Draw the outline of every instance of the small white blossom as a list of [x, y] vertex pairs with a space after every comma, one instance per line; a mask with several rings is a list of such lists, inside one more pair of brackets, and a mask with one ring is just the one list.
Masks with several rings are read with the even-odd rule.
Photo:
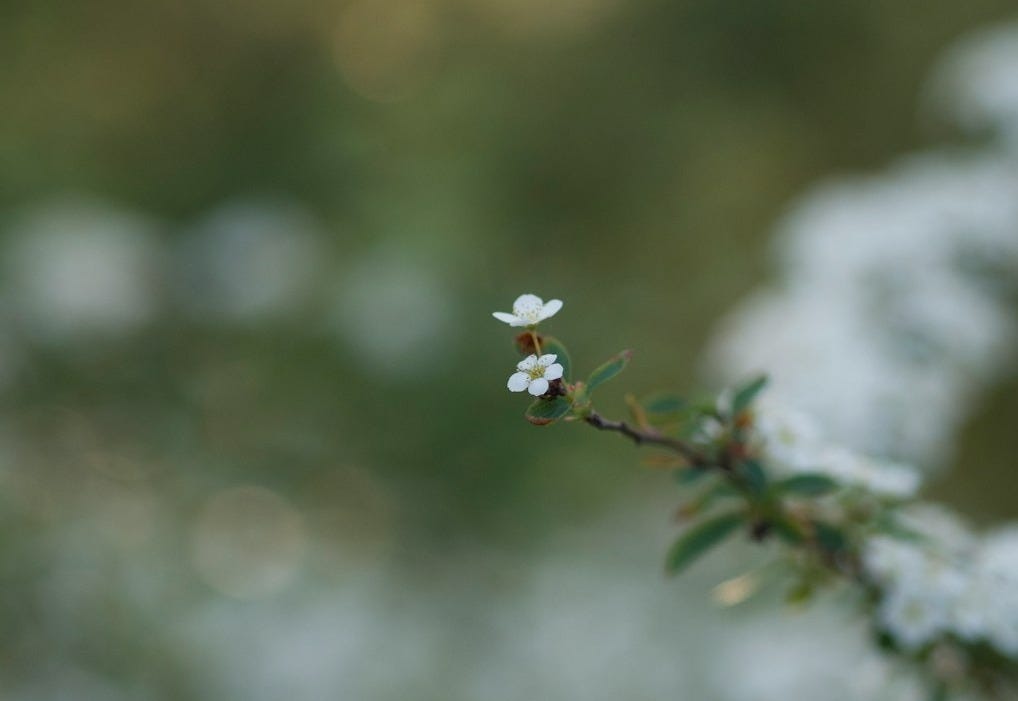
[[509, 390], [513, 392], [520, 392], [527, 390], [531, 395], [540, 396], [549, 391], [550, 381], [563, 377], [563, 366], [555, 362], [557, 356], [553, 354], [546, 354], [539, 357], [532, 354], [517, 364], [517, 372], [510, 376], [507, 385]]
[[523, 294], [514, 301], [512, 313], [500, 312], [494, 312], [493, 317], [514, 327], [533, 326], [557, 313], [563, 307], [563, 301], [556, 299], [551, 300], [546, 303], [538, 296], [531, 294]]

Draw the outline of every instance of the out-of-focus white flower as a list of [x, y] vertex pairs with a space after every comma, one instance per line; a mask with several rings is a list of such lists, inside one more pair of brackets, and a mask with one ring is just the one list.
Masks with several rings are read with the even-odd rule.
[[160, 277], [161, 254], [153, 223], [141, 216], [86, 199], [57, 200], [25, 212], [11, 225], [8, 246], [4, 256], [6, 289], [9, 294], [12, 315], [18, 318], [28, 332], [38, 339], [54, 343], [126, 335], [150, 321], [156, 310]]
[[817, 418], [829, 436], [855, 450], [935, 467], [950, 457], [953, 430], [964, 422], [968, 405], [980, 387], [1014, 367], [1018, 327], [1008, 304], [1018, 269], [1018, 169], [1004, 158], [982, 154], [966, 157], [933, 154], [905, 159], [881, 176], [840, 180], [820, 186], [804, 196], [778, 225], [777, 250], [782, 271], [781, 285], [755, 293], [724, 323], [709, 357], [713, 367], [729, 380], [764, 368], [772, 378], [770, 393]]
[[510, 376], [507, 385], [510, 392], [520, 392], [527, 390], [531, 395], [540, 396], [548, 392], [550, 381], [563, 377], [564, 367], [554, 361], [558, 358], [555, 354], [545, 354], [539, 357], [532, 354], [517, 364], [517, 372]]
[[906, 498], [914, 496], [920, 484], [920, 474], [913, 468], [905, 464], [875, 460], [846, 449], [832, 446], [825, 449], [819, 455], [814, 470], [830, 476], [845, 484], [858, 486], [881, 496], [896, 498]]
[[968, 584], [955, 609], [954, 628], [961, 637], [968, 640], [987, 640], [1001, 651], [1013, 657], [1018, 657], [1018, 528], [1012, 526], [987, 536], [979, 546], [969, 568], [970, 576]]
[[322, 235], [312, 215], [298, 204], [283, 200], [266, 199], [262, 200], [238, 200], [218, 207], [202, 220], [182, 245], [179, 262], [181, 276], [178, 286], [179, 297], [189, 312], [200, 318], [247, 323], [262, 322], [286, 317], [310, 298], [323, 267]]
[[863, 561], [868, 573], [882, 587], [883, 595], [877, 614], [881, 627], [906, 649], [915, 650], [933, 641], [941, 634], [951, 630], [959, 600], [967, 585], [967, 577], [958, 564], [936, 550], [936, 544], [922, 543], [907, 543], [881, 537], [867, 543]]
[[880, 496], [902, 499], [915, 496], [921, 481], [919, 472], [908, 465], [873, 459], [840, 446], [832, 445], [825, 441], [818, 427], [804, 414], [791, 410], [777, 401], [766, 397], [758, 403], [754, 413], [755, 436], [761, 452], [770, 468], [780, 474], [819, 473], [827, 475], [846, 485], [861, 487]]
[[903, 526], [921, 536], [913, 541], [881, 536], [869, 539], [863, 549], [863, 566], [868, 578], [883, 593], [877, 615], [880, 626], [906, 649], [915, 650], [935, 641], [943, 635], [952, 634], [964, 640], [988, 642], [1004, 655], [1018, 656], [1018, 536], [1018, 531], [992, 535], [981, 542], [955, 517], [940, 507], [925, 505], [904, 510], [900, 518]]
[[929, 89], [933, 108], [955, 120], [965, 129], [973, 132], [990, 131], [997, 132], [1010, 146], [1018, 146], [1018, 25], [1011, 23], [975, 32], [959, 41], [944, 57], [931, 79]]
[[448, 368], [453, 361], [453, 349], [458, 334], [455, 322], [459, 311], [456, 296], [451, 288], [452, 278], [442, 267], [421, 257], [391, 249], [374, 252], [355, 262], [344, 272], [336, 291], [331, 321], [332, 329], [344, 339], [364, 367], [377, 375], [399, 379], [422, 378]]
[[551, 300], [546, 303], [538, 296], [531, 294], [523, 294], [514, 301], [512, 313], [500, 312], [494, 312], [493, 317], [514, 327], [521, 327], [534, 326], [540, 322], [556, 314], [563, 307], [563, 301], [556, 299]]
[[914, 651], [933, 641], [937, 634], [943, 631], [949, 619], [949, 609], [937, 598], [929, 595], [922, 589], [906, 587], [897, 587], [890, 590], [881, 603], [878, 616], [881, 626], [890, 633], [903, 648]]

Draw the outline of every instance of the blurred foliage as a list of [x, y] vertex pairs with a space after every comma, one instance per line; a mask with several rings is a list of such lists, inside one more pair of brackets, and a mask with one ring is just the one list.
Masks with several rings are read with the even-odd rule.
[[[464, 548], [526, 545], [561, 523], [581, 522], [648, 481], [634, 469], [631, 445], [559, 426], [536, 430], [522, 420], [526, 402], [503, 391], [516, 354], [491, 314], [525, 290], [566, 299], [548, 330], [570, 343], [577, 378], [624, 345], [638, 349], [626, 375], [633, 391], [695, 386], [698, 356], [716, 318], [767, 274], [767, 231], [788, 200], [814, 178], [839, 171], [876, 168], [933, 137], [915, 119], [918, 89], [935, 54], [965, 29], [1005, 17], [1011, 0], [850, 2], [599, 0], [360, 0], [338, 4], [324, 0], [153, 0], [4, 0], [0, 5], [0, 198], [6, 226], [24, 207], [63, 193], [85, 193], [152, 215], [169, 245], [186, 236], [209, 210], [231, 199], [285, 196], [310, 208], [327, 234], [328, 288], [351, 278], [365, 260], [389, 256], [425, 266], [451, 291], [449, 336], [407, 372], [378, 370], [355, 347], [377, 329], [347, 326], [345, 343], [325, 329], [323, 298], [292, 315], [255, 325], [216, 324], [170, 311], [138, 335], [65, 348], [30, 341], [17, 379], [0, 392], [4, 429], [13, 438], [18, 490], [2, 490], [5, 589], [28, 593], [60, 550], [47, 534], [65, 529], [90, 538], [130, 542], [132, 516], [116, 504], [150, 503], [149, 536], [168, 556], [154, 565], [167, 601], [205, 591], [186, 566], [188, 542], [210, 495], [235, 485], [258, 484], [294, 503], [321, 549], [307, 568], [327, 579], [349, 574], [330, 560], [329, 550], [380, 552], [423, 578]], [[125, 600], [102, 600], [74, 609], [70, 625], [109, 628], [110, 645], [71, 641], [96, 669], [114, 668], [118, 652], [144, 640]], [[48, 598], [6, 601], [1, 615], [9, 635], [0, 656], [27, 665], [46, 643], [34, 629]], [[1005, 412], [978, 420], [968, 452], [982, 465], [1012, 464], [1007, 440], [998, 438], [1016, 416], [1013, 400]], [[170, 698], [193, 698], [169, 659], [147, 668]], [[993, 514], [1018, 515], [1003, 491], [972, 483], [973, 503], [994, 492]], [[601, 400], [606, 416], [625, 412], [620, 391]]]
[[[1014, 9], [1006, 0], [806, 4], [784, 0], [754, 3], [575, 0], [554, 8], [521, 0], [456, 0], [360, 2], [91, 2], [9, 0], [0, 7], [0, 204], [12, 207], [58, 192], [87, 192], [152, 213], [169, 223], [167, 237], [216, 203], [239, 194], [284, 193], [308, 205], [325, 223], [340, 261], [353, 261], [385, 244], [425, 258], [447, 277], [460, 299], [461, 343], [427, 377], [395, 379], [368, 373], [329, 340], [300, 330], [306, 318], [240, 332], [167, 321], [154, 332], [83, 358], [33, 350], [27, 381], [2, 398], [20, 434], [52, 439], [38, 469], [60, 472], [60, 436], [68, 416], [78, 417], [97, 441], [125, 442], [155, 463], [174, 463], [159, 474], [176, 485], [184, 502], [212, 486], [242, 481], [265, 482], [303, 503], [335, 464], [358, 464], [397, 490], [399, 531], [410, 538], [428, 532], [445, 542], [497, 522], [504, 534], [541, 531], [547, 520], [576, 516], [626, 483], [627, 448], [528, 430], [499, 383], [513, 356], [485, 314], [524, 289], [568, 299], [554, 331], [587, 353], [574, 359], [581, 374], [623, 342], [639, 349], [630, 375], [637, 389], [656, 379], [679, 387], [694, 383], [696, 357], [713, 319], [766, 273], [766, 231], [789, 197], [820, 174], [875, 167], [924, 141], [914, 115], [918, 86], [933, 56], [958, 32]], [[561, 455], [583, 455], [562, 467]]]

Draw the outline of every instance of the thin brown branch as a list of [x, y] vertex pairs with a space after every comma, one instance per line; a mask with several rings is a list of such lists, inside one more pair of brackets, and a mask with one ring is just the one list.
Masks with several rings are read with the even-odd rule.
[[709, 461], [692, 446], [682, 440], [662, 435], [656, 431], [636, 429], [623, 421], [615, 421], [606, 419], [593, 410], [583, 419], [590, 425], [600, 430], [617, 432], [631, 439], [638, 445], [656, 445], [670, 450], [680, 455], [693, 467], [705, 466]]

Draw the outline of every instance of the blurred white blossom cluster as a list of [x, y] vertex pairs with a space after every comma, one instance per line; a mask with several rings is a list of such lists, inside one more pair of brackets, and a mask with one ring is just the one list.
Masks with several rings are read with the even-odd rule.
[[1018, 63], [1018, 26], [977, 34], [951, 50], [931, 81], [935, 107], [970, 128], [991, 134], [991, 141], [979, 149], [933, 152], [907, 157], [881, 174], [836, 180], [817, 187], [797, 201], [777, 227], [775, 248], [780, 268], [779, 282], [750, 296], [723, 324], [709, 355], [716, 371], [729, 379], [764, 369], [775, 379], [771, 391], [820, 419], [833, 437], [865, 452], [917, 461], [924, 468], [936, 468], [950, 458], [954, 432], [967, 415], [981, 388], [1014, 369], [1018, 318], [1012, 306], [1018, 286], [1018, 148]]
[[944, 115], [968, 132], [976, 135], [989, 134], [1011, 152], [1018, 153], [1018, 33], [1018, 23], [1011, 23], [976, 32], [956, 44], [944, 57], [929, 84], [929, 101], [934, 111]]
[[755, 293], [725, 321], [710, 357], [729, 378], [764, 369], [773, 376], [772, 392], [821, 420], [829, 433], [840, 441], [873, 454], [918, 461], [923, 466], [937, 466], [950, 457], [954, 431], [966, 417], [976, 392], [1013, 365], [1016, 318], [1007, 300], [1018, 277], [1018, 162], [989, 155], [968, 156], [930, 155], [908, 159], [881, 176], [823, 185], [799, 202], [779, 226], [777, 249], [781, 263], [780, 285]]
[[384, 247], [341, 261], [330, 246], [330, 233], [302, 204], [280, 197], [239, 198], [220, 204], [179, 231], [155, 218], [87, 196], [62, 196], [23, 207], [0, 223], [0, 383], [14, 379], [26, 345], [73, 351], [94, 350], [106, 343], [128, 339], [160, 322], [185, 320], [222, 329], [248, 330], [259, 326], [300, 323], [312, 331], [324, 331], [348, 348], [353, 357], [375, 375], [405, 378], [433, 371], [454, 340], [455, 298], [437, 261]]
[[[983, 389], [1015, 371], [1018, 321], [1014, 306], [1018, 290], [1018, 24], [975, 34], [950, 50], [930, 81], [931, 106], [971, 134], [984, 137], [979, 148], [930, 152], [905, 158], [881, 174], [831, 181], [802, 196], [778, 225], [775, 246], [780, 272], [777, 283], [752, 295], [725, 320], [708, 354], [713, 370], [727, 380], [765, 370], [774, 381], [754, 416], [756, 436], [769, 467], [780, 474], [819, 473], [894, 501], [915, 497], [924, 471], [949, 462], [959, 428]], [[947, 668], [981, 649], [1018, 661], [1018, 529], [1011, 525], [985, 535], [974, 534], [949, 512], [928, 505], [907, 508], [902, 516], [905, 534], [870, 536], [862, 551], [863, 575], [874, 591], [874, 625], [901, 650]], [[885, 456], [878, 461], [860, 453]]]
[[905, 499], [915, 496], [921, 483], [921, 474], [911, 465], [887, 460], [875, 459], [826, 440], [820, 427], [807, 415], [765, 397], [757, 404], [754, 422], [755, 434], [762, 454], [766, 457], [768, 467], [778, 475], [789, 476], [797, 474], [823, 474], [845, 485], [858, 487], [883, 497]]
[[877, 615], [880, 627], [905, 649], [917, 650], [950, 634], [968, 643], [986, 643], [1008, 657], [1018, 658], [1018, 529], [1011, 526], [978, 538], [949, 513], [927, 507], [912, 514], [910, 526], [922, 537], [912, 541], [879, 536], [867, 543], [864, 554], [865, 570], [882, 592]]

